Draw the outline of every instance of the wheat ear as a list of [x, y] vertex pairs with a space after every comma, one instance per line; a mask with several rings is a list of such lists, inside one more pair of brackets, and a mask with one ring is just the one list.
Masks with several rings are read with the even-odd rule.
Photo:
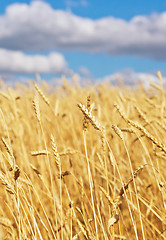
[[103, 131], [103, 127], [101, 125], [91, 113], [83, 104], [80, 103], [76, 106], [78, 106], [84, 115], [89, 121], [95, 129], [101, 131], [101, 132]]

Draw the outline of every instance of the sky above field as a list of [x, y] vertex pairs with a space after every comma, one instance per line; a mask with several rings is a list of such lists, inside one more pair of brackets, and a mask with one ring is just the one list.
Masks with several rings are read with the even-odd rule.
[[118, 78], [122, 78], [129, 83], [146, 78], [152, 79], [157, 70], [161, 70], [164, 76], [166, 75], [166, 0], [150, 0], [152, 1], [138, 0], [74, 0], [26, 1], [0, 0], [0, 75], [5, 79], [19, 79], [34, 78], [35, 73], [39, 73], [46, 79], [63, 75], [69, 76], [75, 73], [79, 73], [82, 79], [105, 80], [109, 80], [114, 81]]

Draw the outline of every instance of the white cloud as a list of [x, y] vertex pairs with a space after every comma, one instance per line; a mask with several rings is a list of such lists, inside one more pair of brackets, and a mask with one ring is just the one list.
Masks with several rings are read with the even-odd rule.
[[82, 77], [92, 78], [92, 76], [88, 68], [84, 67], [85, 66], [80, 66], [79, 68], [79, 72]]
[[137, 16], [128, 21], [111, 17], [107, 17], [95, 20], [88, 18], [79, 17], [67, 11], [53, 9], [48, 3], [41, 1], [32, 1], [30, 5], [17, 3], [8, 6], [5, 14], [0, 16], [0, 47], [17, 50], [36, 51], [53, 50], [57, 49], [62, 50], [74, 50], [85, 51], [93, 53], [98, 53], [103, 52], [114, 55], [132, 55], [157, 59], [166, 60], [166, 12], [159, 14], [153, 14], [149, 16]]
[[0, 72], [3, 73], [24, 73], [28, 74], [32, 73], [32, 74], [37, 72], [40, 73], [55, 73], [59, 74], [65, 72], [67, 68], [67, 64], [63, 56], [59, 53], [53, 52], [46, 56], [47, 55], [42, 55], [38, 54], [34, 55], [28, 55], [20, 51], [13, 51], [4, 49], [0, 49]]
[[[104, 77], [96, 80], [98, 81], [96, 82], [109, 82], [113, 84], [113, 85], [118, 83], [120, 81], [127, 85], [134, 86], [138, 83], [143, 83], [145, 87], [149, 87], [149, 85], [151, 82], [154, 83], [159, 84], [160, 82], [158, 78], [155, 74], [149, 73], [139, 73], [135, 72], [131, 69], [126, 69]], [[164, 84], [166, 83], [166, 79], [164, 76], [163, 79]]]

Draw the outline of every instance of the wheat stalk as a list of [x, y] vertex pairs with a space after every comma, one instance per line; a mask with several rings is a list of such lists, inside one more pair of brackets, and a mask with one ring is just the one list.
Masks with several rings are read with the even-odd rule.
[[84, 115], [89, 121], [95, 129], [101, 131], [101, 132], [103, 131], [103, 127], [101, 125], [91, 113], [83, 104], [80, 103], [76, 106], [78, 106]]

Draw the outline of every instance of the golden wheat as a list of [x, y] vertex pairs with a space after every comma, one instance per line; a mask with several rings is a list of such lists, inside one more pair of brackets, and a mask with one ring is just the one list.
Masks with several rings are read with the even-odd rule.
[[[166, 158], [165, 115], [165, 92], [163, 85], [161, 73], [158, 72], [159, 84], [152, 84], [150, 89], [144, 89], [141, 84], [136, 90], [126, 86], [120, 87], [114, 87], [107, 83], [82, 87], [78, 84], [68, 83], [64, 77], [61, 86], [53, 87], [44, 82], [40, 81], [40, 85], [30, 83], [28, 87], [18, 83], [15, 88], [9, 88], [4, 83], [0, 93], [1, 110], [0, 132], [1, 136], [0, 149], [0, 197], [1, 201], [0, 212], [0, 239], [79, 239], [113, 240], [120, 239], [140, 239], [147, 240], [156, 239], [160, 240], [166, 239], [166, 222], [165, 218], [166, 206], [166, 193], [165, 162]], [[79, 102], [86, 102], [85, 106]]]

